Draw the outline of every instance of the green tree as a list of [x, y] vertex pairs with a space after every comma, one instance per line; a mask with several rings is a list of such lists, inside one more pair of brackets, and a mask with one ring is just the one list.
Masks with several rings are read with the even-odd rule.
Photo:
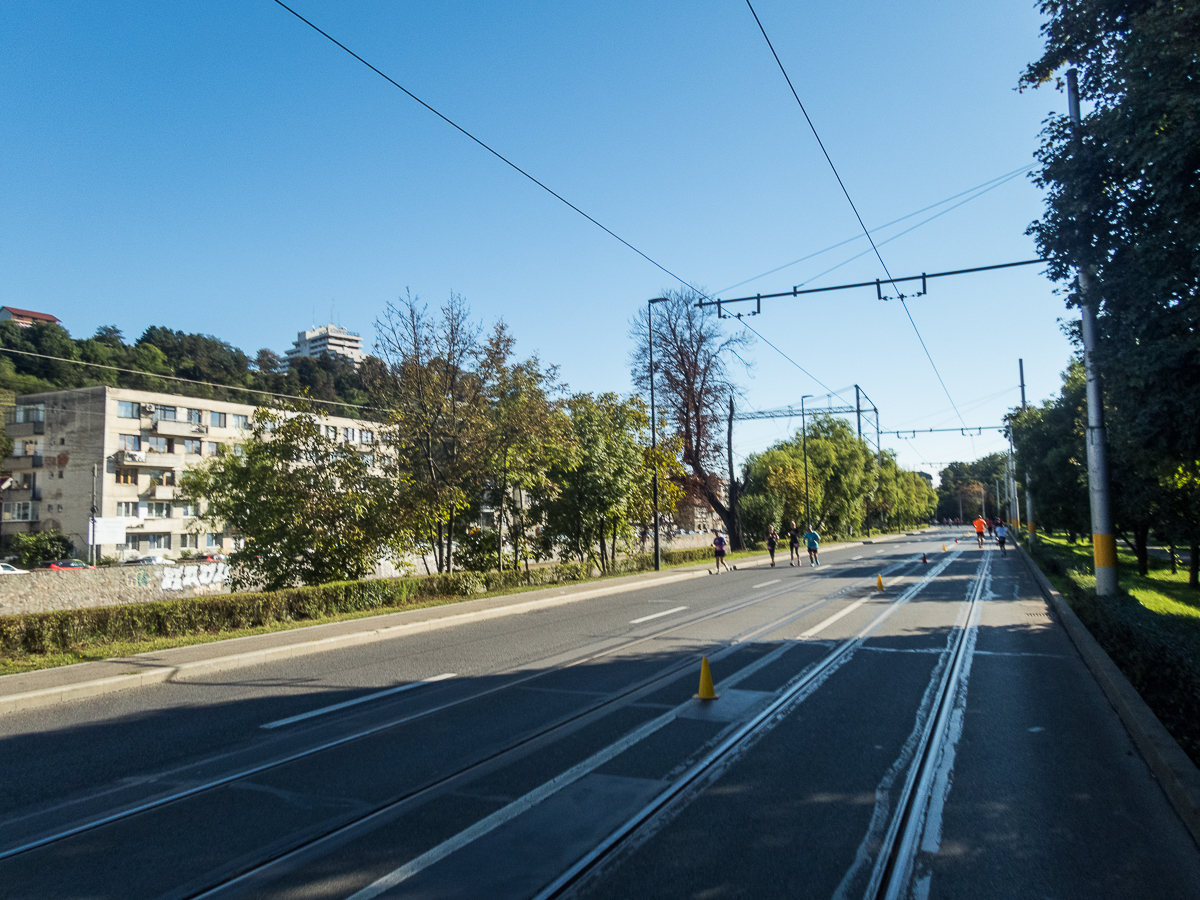
[[180, 482], [181, 493], [200, 507], [199, 520], [216, 529], [227, 528], [246, 540], [232, 555], [230, 560], [235, 586], [277, 589], [300, 583], [315, 584], [362, 578], [381, 558], [394, 557], [407, 547], [407, 512], [395, 481], [380, 474], [375, 461], [328, 434], [311, 404], [300, 403], [285, 412], [259, 407], [251, 418], [249, 439], [185, 471]]
[[70, 558], [74, 551], [73, 543], [61, 531], [49, 530], [13, 534], [12, 539], [12, 547], [16, 554], [18, 567], [34, 568], [47, 561], [58, 559]]

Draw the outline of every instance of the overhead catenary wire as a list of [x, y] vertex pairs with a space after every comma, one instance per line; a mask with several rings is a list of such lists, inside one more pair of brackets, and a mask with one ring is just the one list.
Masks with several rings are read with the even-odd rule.
[[[981, 196], [989, 191], [1008, 183], [1038, 164], [1034, 163], [1009, 172], [893, 220], [875, 228], [871, 233], [876, 233], [911, 218], [955, 200], [968, 194], [973, 194], [964, 200], [881, 242], [881, 245], [888, 243]], [[843, 240], [829, 246], [777, 267], [716, 291], [719, 294], [731, 290], [859, 240], [864, 236], [860, 234]], [[836, 269], [870, 252], [869, 249], [848, 259], [833, 268]], [[830, 269], [806, 279], [805, 284], [834, 270]]]
[[[750, 0], [745, 0], [781, 72], [850, 206], [889, 282], [893, 281], [892, 276], [862, 218], [800, 98], [790, 78]], [[910, 322], [943, 390], [957, 413], [957, 407], [903, 298], [899, 300]], [[965, 427], [965, 421], [959, 413], [959, 417]]]
[[275, 3], [359, 62], [371, 70], [420, 105], [505, 164], [517, 172], [651, 264], [687, 288], [702, 294], [696, 287], [657, 261], [590, 215], [488, 144], [419, 97], [384, 72], [295, 10], [280, 0], [274, 0]]

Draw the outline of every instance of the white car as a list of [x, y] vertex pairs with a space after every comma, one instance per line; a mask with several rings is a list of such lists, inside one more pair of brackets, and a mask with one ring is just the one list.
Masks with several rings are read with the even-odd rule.
[[160, 555], [148, 555], [124, 560], [124, 565], [174, 565], [176, 560]]
[[21, 569], [7, 563], [0, 563], [0, 575], [25, 574], [29, 574], [29, 570]]

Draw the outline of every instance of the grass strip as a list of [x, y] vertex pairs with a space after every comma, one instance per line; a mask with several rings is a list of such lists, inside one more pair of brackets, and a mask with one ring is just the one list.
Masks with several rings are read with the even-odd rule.
[[1107, 597], [1096, 596], [1092, 552], [1089, 543], [1071, 544], [1063, 537], [1041, 534], [1031, 554], [1078, 616], [1193, 761], [1200, 765], [1200, 593], [1188, 587], [1186, 571], [1172, 575], [1167, 561], [1152, 559], [1147, 577], [1137, 574], [1134, 555], [1123, 548], [1118, 560], [1122, 593]]

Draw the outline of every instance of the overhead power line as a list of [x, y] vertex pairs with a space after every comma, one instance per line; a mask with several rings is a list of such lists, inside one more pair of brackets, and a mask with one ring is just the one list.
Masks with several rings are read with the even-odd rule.
[[423, 107], [482, 148], [622, 244], [684, 286], [698, 293], [702, 293], [692, 285], [571, 202], [482, 140], [419, 97], [357, 53], [280, 0], [274, 0], [278, 5]]
[[[849, 204], [885, 274], [888, 281], [892, 283], [892, 278], [871, 234], [862, 218], [800, 98], [788, 74], [750, 0], [745, 0], [782, 74]], [[964, 426], [965, 422], [958, 409], [905, 302], [901, 299], [901, 304], [935, 373], [938, 380]]]
[[361, 409], [377, 409], [379, 408], [337, 400], [326, 400], [308, 396], [280, 394], [242, 386], [190, 379], [181, 377], [71, 359], [9, 348], [0, 347], [0, 352], [27, 356], [88, 367], [108, 370], [166, 380], [272, 397], [280, 399], [289, 399]]

